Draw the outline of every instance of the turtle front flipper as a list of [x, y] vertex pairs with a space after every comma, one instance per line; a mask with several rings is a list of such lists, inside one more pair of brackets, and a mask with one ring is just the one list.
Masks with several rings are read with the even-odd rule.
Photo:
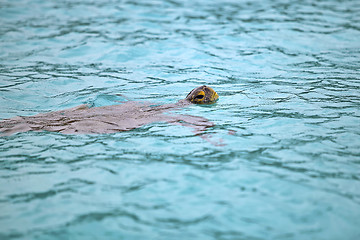
[[166, 119], [162, 119], [165, 121], [169, 123], [174, 125], [178, 125], [192, 128], [195, 135], [200, 137], [215, 146], [224, 146], [223, 141], [222, 139], [218, 139], [218, 141], [211, 139], [212, 135], [207, 133], [206, 132], [207, 128], [209, 128], [215, 126], [215, 124], [207, 119], [202, 117], [189, 115], [166, 115]]

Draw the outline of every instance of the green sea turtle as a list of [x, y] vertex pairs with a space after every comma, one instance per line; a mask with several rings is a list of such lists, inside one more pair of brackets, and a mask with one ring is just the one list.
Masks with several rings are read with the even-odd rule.
[[10, 135], [18, 132], [37, 131], [46, 131], [59, 132], [65, 134], [94, 134], [111, 133], [130, 130], [154, 122], [166, 122], [174, 124], [187, 126], [193, 128], [196, 134], [203, 132], [206, 128], [215, 125], [202, 117], [188, 115], [174, 114], [163, 114], [172, 110], [178, 109], [193, 103], [198, 104], [211, 104], [217, 101], [219, 97], [217, 93], [210, 87], [204, 85], [194, 89], [183, 99], [174, 104], [156, 105], [152, 103], [129, 101], [118, 105], [114, 105], [98, 107], [90, 107], [87, 105], [81, 105], [73, 108], [52, 112], [38, 114], [33, 116], [21, 117], [20, 116], [9, 119], [0, 120], [0, 131], [2, 135]]

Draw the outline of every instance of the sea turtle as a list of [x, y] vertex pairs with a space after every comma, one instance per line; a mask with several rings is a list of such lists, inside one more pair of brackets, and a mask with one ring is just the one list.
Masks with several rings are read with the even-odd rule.
[[0, 120], [0, 131], [2, 135], [10, 135], [18, 132], [37, 131], [48, 131], [59, 132], [65, 134], [92, 134], [111, 133], [130, 130], [154, 122], [167, 122], [173, 124], [188, 126], [194, 129], [195, 134], [203, 132], [206, 128], [215, 125], [204, 118], [195, 116], [175, 114], [163, 114], [163, 113], [183, 107], [192, 103], [199, 104], [211, 104], [217, 101], [219, 97], [217, 93], [210, 87], [204, 85], [194, 89], [183, 99], [174, 104], [156, 105], [152, 103], [129, 101], [118, 105], [114, 105], [98, 107], [90, 107], [87, 105], [82, 105], [72, 108], [58, 111], [39, 114], [33, 116], [21, 117], [20, 116], [9, 119]]

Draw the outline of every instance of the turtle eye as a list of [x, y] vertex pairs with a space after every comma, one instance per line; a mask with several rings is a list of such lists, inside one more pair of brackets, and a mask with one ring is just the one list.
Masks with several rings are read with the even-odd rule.
[[204, 95], [198, 95], [193, 99], [200, 99], [204, 98]]

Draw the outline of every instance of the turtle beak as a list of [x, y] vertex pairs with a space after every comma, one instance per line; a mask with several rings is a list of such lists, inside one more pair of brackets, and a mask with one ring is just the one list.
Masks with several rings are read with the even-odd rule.
[[211, 96], [210, 99], [210, 103], [215, 103], [219, 98], [219, 94], [218, 96], [217, 92], [215, 92], [212, 88], [211, 90], [213, 91]]
[[209, 94], [208, 101], [205, 103], [211, 104], [216, 102], [219, 98], [219, 96], [216, 91], [211, 88], [212, 87], [207, 87], [208, 91], [208, 96]]

